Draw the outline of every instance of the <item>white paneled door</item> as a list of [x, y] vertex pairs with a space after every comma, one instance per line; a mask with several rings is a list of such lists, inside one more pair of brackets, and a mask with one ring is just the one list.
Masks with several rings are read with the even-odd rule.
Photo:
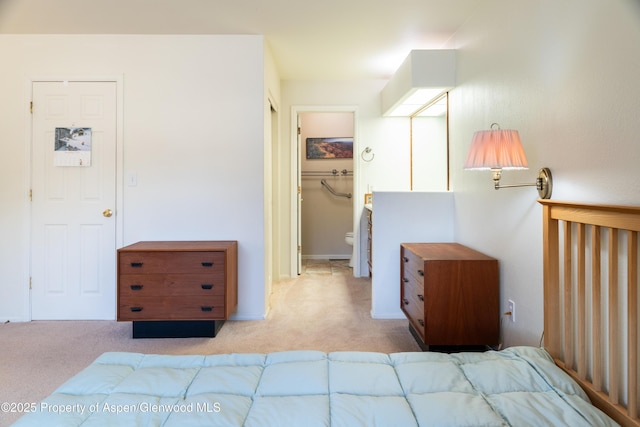
[[38, 320], [115, 319], [116, 289], [115, 261], [116, 253], [116, 130], [117, 82], [68, 81], [64, 82], [33, 82], [32, 137], [32, 228], [31, 255], [31, 318]]

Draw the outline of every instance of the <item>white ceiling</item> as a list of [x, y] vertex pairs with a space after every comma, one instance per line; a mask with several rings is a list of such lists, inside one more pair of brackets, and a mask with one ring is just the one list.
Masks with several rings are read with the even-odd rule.
[[182, 0], [0, 0], [0, 34], [238, 34], [265, 35], [278, 67], [282, 79], [303, 79], [322, 80], [376, 78], [389, 78], [412, 49], [442, 49], [448, 40], [481, 5], [482, 0]]

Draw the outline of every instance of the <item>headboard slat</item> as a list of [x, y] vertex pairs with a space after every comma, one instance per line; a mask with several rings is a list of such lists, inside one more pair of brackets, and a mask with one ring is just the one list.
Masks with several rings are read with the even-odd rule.
[[598, 368], [603, 365], [601, 348], [602, 342], [602, 333], [601, 329], [602, 321], [602, 308], [601, 303], [602, 299], [601, 280], [601, 227], [592, 225], [592, 250], [591, 261], [592, 271], [591, 275], [592, 279], [592, 347], [593, 367], [592, 380], [595, 391], [602, 391], [602, 370]]
[[559, 228], [558, 221], [551, 218], [551, 206], [544, 204], [543, 207], [543, 283], [545, 299], [544, 304], [544, 346], [553, 358], [559, 358], [561, 351], [561, 338], [562, 330], [559, 328], [561, 311], [560, 300], [560, 291], [559, 280], [560, 276], [559, 261]]
[[638, 241], [637, 232], [633, 231], [628, 231], [628, 247], [627, 251], [628, 257], [627, 263], [628, 269], [628, 289], [627, 293], [628, 297], [628, 308], [627, 327], [628, 337], [627, 341], [628, 355], [628, 407], [629, 415], [633, 417], [637, 417], [637, 388], [638, 362], [637, 355], [638, 335], [637, 322], [638, 318], [637, 314], [638, 308], [638, 289], [637, 291], [638, 277], [637, 261], [638, 253]]
[[574, 314], [573, 303], [572, 270], [572, 252], [571, 248], [572, 236], [572, 222], [564, 222], [564, 248], [563, 252], [564, 258], [563, 266], [564, 300], [564, 361], [568, 368], [574, 369], [573, 338], [573, 320], [572, 312]]
[[578, 231], [577, 239], [578, 243], [577, 280], [578, 278], [578, 319], [577, 323], [578, 329], [577, 335], [578, 343], [578, 348], [577, 353], [578, 357], [577, 370], [579, 378], [585, 380], [587, 375], [586, 336], [586, 247], [585, 224], [580, 223], [577, 227]]
[[608, 333], [609, 337], [609, 395], [610, 401], [614, 404], [619, 404], [619, 398], [618, 389], [619, 385], [617, 372], [619, 372], [618, 353], [618, 299], [618, 230], [610, 227], [608, 231], [609, 237], [608, 254], [609, 252], [608, 269], [609, 273], [608, 278], [609, 300], [609, 322], [609, 329]]

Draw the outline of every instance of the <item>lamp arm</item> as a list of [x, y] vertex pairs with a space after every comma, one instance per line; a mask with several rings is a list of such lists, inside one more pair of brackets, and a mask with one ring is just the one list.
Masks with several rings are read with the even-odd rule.
[[512, 184], [500, 184], [499, 181], [494, 183], [496, 185], [494, 186], [496, 190], [503, 188], [522, 187], [529, 186], [533, 186], [537, 187], [540, 185], [536, 182], [537, 183], [532, 183]]
[[534, 183], [512, 184], [500, 184], [501, 172], [500, 170], [493, 170], [494, 189], [498, 190], [502, 188], [507, 188], [531, 186], [535, 186], [539, 192], [540, 198], [547, 199], [551, 197], [552, 187], [552, 179], [550, 170], [547, 168], [543, 168], [539, 170], [539, 174]]

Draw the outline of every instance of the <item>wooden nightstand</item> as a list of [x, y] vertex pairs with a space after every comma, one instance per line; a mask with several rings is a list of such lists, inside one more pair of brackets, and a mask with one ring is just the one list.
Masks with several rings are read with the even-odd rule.
[[133, 338], [168, 337], [214, 337], [224, 322], [237, 309], [237, 241], [151, 241], [132, 244], [118, 250], [118, 298], [117, 321], [133, 321]]
[[428, 346], [491, 346], [499, 344], [499, 273], [497, 260], [457, 243], [405, 243], [401, 245], [400, 273], [401, 299], [400, 304], [409, 321], [409, 327], [423, 349], [428, 349]]

